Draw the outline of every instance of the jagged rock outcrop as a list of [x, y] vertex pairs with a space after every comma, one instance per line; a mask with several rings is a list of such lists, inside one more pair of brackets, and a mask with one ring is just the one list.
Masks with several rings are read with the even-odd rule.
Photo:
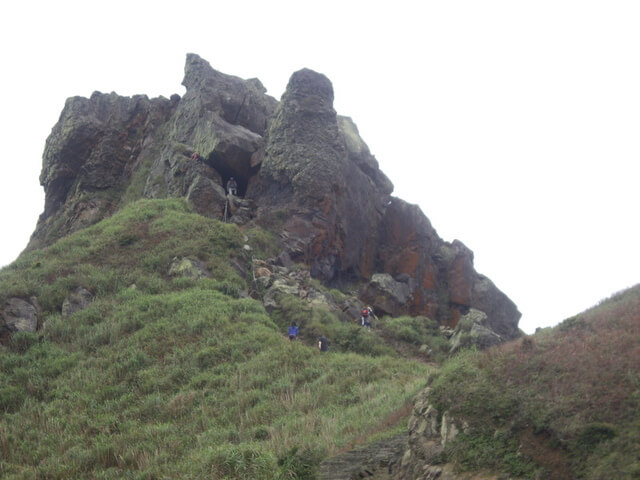
[[[260, 152], [264, 145], [264, 135], [270, 118], [276, 107], [277, 101], [266, 94], [266, 90], [257, 79], [245, 80], [218, 72], [197, 55], [188, 54], [183, 83], [187, 90], [167, 125], [167, 136], [162, 143], [160, 154], [155, 158], [144, 191], [145, 196], [153, 198], [169, 196], [187, 196], [200, 214], [216, 218], [222, 218], [225, 204], [225, 192], [223, 187], [230, 177], [235, 177], [238, 183], [238, 193], [244, 197], [249, 179], [260, 165]], [[191, 159], [192, 152], [197, 152], [200, 158], [196, 161]]]
[[149, 99], [145, 96], [123, 97], [114, 93], [108, 94], [94, 92], [90, 98], [74, 97], [68, 99], [58, 121], [47, 140], [43, 156], [43, 166], [40, 179], [45, 191], [45, 207], [27, 248], [32, 249], [48, 245], [59, 238], [79, 229], [90, 225], [113, 213], [119, 204], [135, 170], [139, 168], [143, 158], [151, 155], [155, 146], [153, 138], [159, 126], [166, 122], [177, 103], [178, 97]]
[[291, 269], [282, 265], [278, 265], [275, 258], [270, 261], [254, 260], [252, 268], [256, 286], [259, 290], [264, 306], [269, 312], [280, 309], [283, 297], [295, 297], [303, 301], [310, 307], [322, 309], [332, 313], [346, 322], [355, 320], [362, 306], [356, 298], [347, 296], [338, 301], [325, 291], [314, 287], [309, 270], [300, 268]]
[[450, 352], [454, 353], [464, 347], [474, 346], [478, 348], [483, 349], [503, 343], [506, 340], [487, 326], [488, 318], [487, 314], [481, 311], [472, 308], [469, 312], [460, 319], [450, 340], [451, 347]]
[[[282, 219], [283, 244], [293, 259], [310, 265], [314, 277], [331, 281], [345, 275], [361, 277], [361, 263], [371, 264], [374, 252], [367, 249], [375, 246], [368, 239], [376, 235], [393, 186], [379, 170], [375, 159], [369, 154], [364, 142], [355, 140], [357, 133], [352, 123], [345, 119], [340, 122], [333, 106], [333, 91], [331, 83], [324, 75], [305, 69], [293, 74], [270, 126], [261, 169], [247, 194], [257, 202], [259, 221], [272, 222], [274, 217]], [[348, 130], [344, 134], [341, 125]]]
[[[430, 390], [428, 386], [416, 396], [411, 416], [408, 423], [408, 438], [400, 459], [392, 462], [393, 467], [391, 479], [399, 480], [496, 480], [496, 475], [477, 473], [457, 473], [451, 464], [446, 463], [446, 459], [443, 455], [444, 450], [448, 443], [452, 442], [460, 432], [468, 432], [470, 427], [467, 423], [454, 418], [447, 412], [439, 412], [430, 402]], [[504, 480], [519, 480], [514, 477], [503, 475], [498, 478]]]
[[[46, 143], [41, 180], [46, 192], [45, 207], [28, 248], [40, 248], [69, 233], [103, 219], [125, 203], [140, 198], [186, 197], [199, 214], [242, 224], [253, 222], [277, 233], [287, 261], [307, 264], [312, 276], [334, 286], [361, 284], [361, 295], [378, 313], [424, 315], [452, 328], [472, 307], [488, 315], [483, 325], [505, 339], [517, 337], [518, 309], [490, 280], [474, 271], [472, 252], [459, 241], [444, 242], [419, 208], [392, 196], [393, 186], [383, 172], [350, 118], [338, 115], [333, 106], [333, 87], [326, 77], [307, 68], [294, 73], [280, 102], [269, 96], [258, 79], [245, 80], [218, 72], [199, 56], [189, 53], [185, 67], [185, 96], [150, 99], [140, 94], [131, 98], [95, 92], [90, 98], [71, 97]], [[238, 197], [228, 198], [224, 186], [232, 175], [238, 182]]]
[[412, 299], [412, 294], [415, 289], [415, 280], [407, 274], [403, 274], [398, 278], [405, 281], [398, 281], [386, 273], [376, 273], [366, 285], [361, 293], [362, 298], [368, 303], [375, 305], [375, 311], [382, 312], [394, 316], [401, 315], [406, 312], [406, 306]]
[[174, 257], [168, 271], [168, 275], [174, 277], [182, 277], [193, 278], [210, 277], [211, 275], [204, 262], [196, 258], [180, 258]]

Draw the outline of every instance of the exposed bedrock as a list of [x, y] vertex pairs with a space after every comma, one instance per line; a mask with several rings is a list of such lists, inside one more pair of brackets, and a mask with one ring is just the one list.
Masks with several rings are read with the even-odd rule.
[[[483, 325], [506, 339], [517, 336], [518, 309], [490, 280], [474, 271], [473, 254], [461, 241], [444, 242], [419, 207], [392, 196], [393, 187], [349, 117], [338, 116], [333, 106], [334, 92], [330, 80], [321, 74], [305, 68], [292, 75], [280, 102], [269, 96], [258, 79], [246, 80], [219, 72], [197, 55], [188, 54], [185, 68], [183, 97], [149, 99], [142, 95], [130, 97], [95, 92], [90, 98], [70, 97], [45, 146], [41, 181], [46, 193], [45, 206], [28, 248], [41, 248], [69, 233], [105, 218], [126, 203], [141, 197], [154, 198], [179, 197], [188, 199], [198, 213], [214, 219], [225, 219], [240, 224], [254, 222], [278, 234], [282, 248], [293, 261], [309, 265], [312, 276], [332, 285], [359, 285], [362, 299], [371, 304], [378, 313], [425, 315], [453, 328], [472, 307], [488, 315]], [[228, 201], [224, 186], [232, 176], [237, 180], [237, 196]]]

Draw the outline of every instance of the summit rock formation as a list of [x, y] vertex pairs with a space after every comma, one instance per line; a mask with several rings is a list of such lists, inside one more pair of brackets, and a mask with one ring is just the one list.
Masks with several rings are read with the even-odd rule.
[[[130, 202], [139, 198], [184, 197], [199, 214], [215, 219], [226, 219], [239, 224], [257, 224], [279, 235], [282, 249], [293, 261], [308, 265], [312, 276], [331, 286], [358, 285], [360, 298], [382, 314], [424, 315], [452, 328], [472, 308], [486, 313], [485, 325], [505, 340], [520, 335], [517, 326], [520, 315], [514, 303], [484, 276], [474, 271], [473, 254], [461, 241], [444, 242], [419, 208], [391, 195], [394, 189], [350, 118], [338, 115], [333, 106], [333, 86], [327, 77], [306, 68], [293, 74], [280, 101], [268, 95], [259, 79], [245, 80], [218, 72], [196, 54], [188, 54], [185, 69], [185, 95], [150, 99], [143, 95], [131, 97], [96, 92], [89, 98], [69, 98], [46, 143], [40, 180], [46, 192], [45, 207], [27, 249], [41, 248], [72, 232], [102, 220]], [[238, 181], [238, 196], [227, 202], [224, 186], [231, 176]]]

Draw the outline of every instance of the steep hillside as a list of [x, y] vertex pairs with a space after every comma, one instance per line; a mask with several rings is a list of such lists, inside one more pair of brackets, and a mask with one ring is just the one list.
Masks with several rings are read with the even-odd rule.
[[440, 374], [432, 379], [429, 386], [418, 398], [410, 424], [411, 438], [398, 478], [409, 479], [424, 478], [425, 472], [431, 472], [432, 478], [456, 478], [447, 476], [452, 464], [461, 470], [503, 472], [514, 478], [562, 480], [582, 478], [592, 480], [628, 480], [640, 478], [640, 284], [555, 327], [484, 352], [468, 351], [445, 363]]
[[[211, 220], [195, 214], [184, 200], [138, 201], [108, 219], [70, 235], [41, 250], [23, 254], [18, 261], [0, 272], [0, 295], [3, 305], [11, 298], [38, 298], [38, 331], [13, 333], [0, 348], [0, 477], [8, 479], [39, 478], [263, 478], [311, 478], [320, 460], [377, 426], [379, 420], [403, 407], [422, 385], [431, 368], [422, 362], [403, 359], [384, 346], [377, 332], [367, 332], [336, 317], [327, 306], [315, 306], [307, 318], [301, 319], [301, 341], [291, 342], [284, 336], [288, 312], [276, 309], [270, 317], [260, 301], [247, 296], [254, 284], [250, 257], [263, 256], [270, 242], [266, 232]], [[315, 346], [317, 328], [332, 338], [329, 353], [320, 353]], [[319, 286], [308, 286], [310, 292], [331, 296]], [[196, 251], [199, 258], [183, 261]]]

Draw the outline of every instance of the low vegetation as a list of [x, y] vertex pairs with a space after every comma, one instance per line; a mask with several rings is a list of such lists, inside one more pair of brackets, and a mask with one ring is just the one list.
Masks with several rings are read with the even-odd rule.
[[613, 297], [584, 313], [553, 328], [485, 352], [467, 351], [446, 362], [432, 385], [432, 399], [437, 407], [468, 423], [469, 427], [448, 449], [447, 458], [463, 469], [503, 471], [522, 478], [558, 479], [579, 478], [594, 480], [615, 479], [640, 479], [640, 285]]
[[[327, 313], [285, 299], [281, 317], [268, 315], [260, 302], [246, 296], [250, 282], [235, 265], [247, 266], [251, 260], [243, 248], [244, 237], [256, 242], [254, 254], [272, 252], [272, 241], [265, 231], [247, 231], [193, 214], [185, 202], [175, 200], [133, 202], [116, 216], [62, 239], [47, 249], [28, 253], [0, 272], [0, 299], [37, 296], [42, 313], [39, 333], [15, 333], [0, 351], [0, 477], [10, 479], [124, 478], [141, 479], [169, 478], [268, 479], [313, 478], [320, 460], [376, 427], [377, 422], [402, 408], [422, 386], [431, 367], [405, 359]], [[319, 328], [336, 334], [329, 353], [322, 354], [310, 343], [288, 341], [282, 327], [299, 307], [309, 317], [304, 332], [311, 339]], [[167, 274], [173, 259], [196, 255], [212, 275], [201, 278], [172, 277]], [[96, 297], [89, 307], [63, 318], [61, 305], [69, 292], [82, 285]]]
[[[221, 223], [195, 215], [183, 200], [132, 201], [117, 215], [69, 236], [47, 248], [27, 253], [0, 273], [0, 303], [11, 297], [37, 298], [41, 313], [38, 333], [15, 333], [0, 348], [0, 477], [10, 479], [127, 478], [314, 479], [321, 459], [361, 441], [397, 431], [398, 422], [381, 422], [406, 413], [409, 401], [430, 377], [432, 403], [466, 425], [440, 458], [462, 470], [504, 472], [516, 478], [560, 480], [571, 478], [632, 480], [640, 476], [640, 286], [630, 289], [555, 327], [487, 351], [465, 350], [447, 361], [449, 343], [440, 335], [436, 323], [424, 317], [381, 318], [370, 331], [290, 294], [279, 295], [276, 308], [269, 314], [255, 297], [260, 288], [251, 275], [254, 260], [278, 255], [277, 240], [269, 231]], [[87, 288], [95, 298], [88, 308], [64, 317], [60, 312], [64, 300], [77, 286]], [[174, 259], [196, 258], [208, 272], [202, 278], [168, 274]], [[309, 287], [320, 291], [339, 305], [349, 298], [309, 278]], [[292, 320], [301, 326], [301, 340], [291, 343], [284, 334]], [[319, 353], [314, 343], [321, 333], [331, 339], [330, 353]], [[437, 375], [423, 360], [445, 361]]]

